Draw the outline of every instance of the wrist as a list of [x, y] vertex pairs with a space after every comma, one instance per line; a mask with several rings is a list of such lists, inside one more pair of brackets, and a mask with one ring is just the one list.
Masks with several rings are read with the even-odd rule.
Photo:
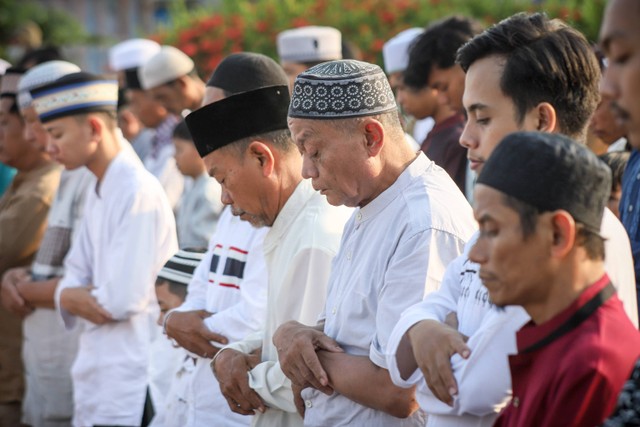
[[218, 378], [218, 377], [215, 366], [216, 363], [220, 357], [221, 354], [226, 350], [231, 350], [228, 348], [223, 348], [219, 350], [218, 350], [214, 357], [213, 358], [210, 362], [210, 367], [214, 376], [217, 380]]
[[169, 336], [169, 334], [167, 332], [167, 324], [170, 318], [176, 311], [177, 310], [170, 310], [165, 314], [162, 325], [162, 330], [165, 335]]

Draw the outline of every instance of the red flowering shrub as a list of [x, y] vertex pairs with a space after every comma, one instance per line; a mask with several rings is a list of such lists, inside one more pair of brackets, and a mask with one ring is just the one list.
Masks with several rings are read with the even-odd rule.
[[221, 0], [218, 7], [189, 12], [184, 9], [177, 9], [172, 11], [173, 27], [164, 29], [150, 37], [159, 42], [176, 46], [194, 59], [202, 76], [207, 77], [224, 57], [232, 52], [247, 51], [259, 52], [277, 58], [275, 42], [278, 33], [286, 29], [310, 25], [329, 25], [341, 30], [343, 38], [361, 50], [363, 60], [382, 64], [381, 50], [384, 42], [402, 30], [412, 27], [423, 27], [436, 20], [454, 14], [461, 14], [477, 18], [485, 24], [490, 25], [519, 11], [544, 11], [551, 17], [564, 19], [585, 33], [589, 39], [595, 40], [606, 0], [547, 0], [535, 5], [531, 0], [394, 0]]

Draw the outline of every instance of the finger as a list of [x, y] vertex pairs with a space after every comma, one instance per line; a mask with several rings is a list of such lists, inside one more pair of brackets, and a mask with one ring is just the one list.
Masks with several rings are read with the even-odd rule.
[[465, 344], [464, 336], [460, 334], [459, 338], [453, 341], [451, 344], [453, 348], [453, 351], [451, 355], [458, 353], [462, 358], [467, 359], [470, 355], [471, 351], [469, 347]]
[[243, 415], [253, 415], [253, 411], [249, 411], [242, 409], [240, 405], [233, 399], [224, 395], [228, 405], [232, 412], [237, 413]]
[[344, 352], [344, 350], [340, 347], [338, 343], [330, 337], [326, 335], [322, 334], [321, 336], [316, 339], [315, 343], [316, 350], [324, 350], [332, 352]]
[[243, 393], [244, 401], [240, 402], [243, 409], [252, 410], [257, 410], [262, 413], [264, 413], [265, 409], [264, 405], [261, 399], [258, 394], [247, 386], [247, 388], [243, 387]]
[[[322, 387], [328, 385], [328, 376], [323, 368], [315, 351], [307, 351], [302, 352], [302, 358], [306, 367], [311, 373], [317, 382], [319, 382]], [[306, 380], [311, 381], [311, 380], [308, 376], [304, 376]]]
[[452, 406], [453, 401], [452, 396], [457, 394], [457, 386], [451, 367], [449, 358], [439, 358], [435, 365], [436, 369], [433, 376], [435, 377], [434, 387], [437, 391], [437, 397], [442, 401]]
[[225, 336], [212, 332], [204, 327], [202, 333], [203, 338], [207, 340], [208, 341], [213, 341], [220, 344], [225, 345], [228, 343], [228, 339]]

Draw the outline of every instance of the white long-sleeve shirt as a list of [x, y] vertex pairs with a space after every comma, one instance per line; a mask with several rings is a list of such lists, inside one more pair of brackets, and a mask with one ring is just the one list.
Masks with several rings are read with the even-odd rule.
[[[372, 363], [387, 370], [385, 357], [389, 336], [403, 309], [421, 300], [425, 294], [438, 288], [447, 264], [462, 252], [464, 245], [476, 228], [471, 209], [463, 195], [445, 171], [420, 153], [392, 185], [370, 203], [358, 210], [346, 225], [340, 251], [334, 260], [326, 306], [322, 316], [325, 320], [324, 333], [335, 339], [347, 354], [368, 357]], [[365, 426], [369, 427], [404, 426], [418, 426], [424, 422], [420, 410], [404, 420], [357, 403], [338, 393], [328, 396], [310, 387], [301, 392], [306, 404], [305, 426]]]
[[[220, 217], [216, 232], [211, 238], [207, 252], [196, 269], [189, 285], [186, 300], [176, 311], [206, 310], [214, 314], [203, 321], [208, 329], [224, 336], [232, 343], [240, 340], [250, 334], [263, 328], [266, 316], [267, 292], [267, 271], [264, 258], [263, 243], [268, 227], [256, 228], [232, 214], [227, 207]], [[189, 370], [180, 371], [181, 381], [184, 385], [178, 402], [168, 402], [172, 413], [166, 415], [166, 419], [186, 419], [185, 426], [196, 427], [207, 425], [248, 426], [251, 419], [231, 411], [209, 366], [210, 360], [191, 354], [195, 363]]]
[[260, 395], [268, 408], [264, 414], [255, 414], [252, 425], [264, 427], [278, 427], [301, 426], [303, 421], [296, 411], [290, 381], [283, 373], [278, 363], [277, 351], [272, 342], [272, 337], [278, 326], [292, 319], [308, 325], [315, 324], [324, 305], [332, 259], [338, 250], [343, 227], [353, 210], [347, 208], [330, 206], [324, 196], [312, 189], [310, 180], [302, 180], [285, 204], [265, 239], [264, 248], [269, 277], [267, 321], [264, 330], [228, 347], [247, 353], [262, 347], [262, 362], [249, 372], [249, 386]]
[[[81, 327], [78, 355], [72, 367], [75, 409], [73, 423], [76, 427], [100, 424], [137, 425], [141, 419], [147, 384], [147, 369], [150, 342], [155, 324], [154, 315], [157, 311], [154, 285], [157, 274], [166, 261], [178, 249], [173, 215], [165, 194], [157, 180], [147, 172], [127, 142], [121, 141], [121, 150], [111, 162], [97, 188], [90, 189], [80, 230], [65, 261], [65, 273], [56, 290], [55, 301], [67, 328]], [[115, 321], [104, 325], [97, 325], [75, 316], [60, 307], [60, 294], [66, 288], [90, 286], [94, 286], [92, 293], [98, 303], [112, 315]]]
[[[407, 309], [394, 329], [387, 357], [392, 379], [397, 386], [406, 387], [418, 384], [417, 397], [422, 409], [429, 414], [428, 426], [439, 427], [457, 426], [468, 427], [491, 425], [510, 396], [511, 384], [507, 356], [516, 352], [515, 332], [528, 321], [529, 317], [521, 307], [507, 307], [506, 312], [498, 312], [491, 302], [488, 293], [477, 274], [479, 266], [468, 259], [467, 254], [477, 239], [477, 234], [466, 245], [465, 252], [448, 266], [440, 289], [430, 294], [421, 302]], [[396, 360], [397, 347], [401, 339], [414, 324], [427, 319], [444, 322], [446, 315], [454, 311], [458, 318], [458, 330], [463, 334], [470, 337], [468, 345], [472, 351], [467, 361], [455, 356], [451, 359], [459, 391], [453, 407], [448, 407], [436, 399], [426, 385], [421, 371], [416, 370], [406, 382], [400, 377]], [[600, 233], [605, 237], [605, 269], [616, 287], [629, 317], [637, 326], [637, 315], [632, 263], [629, 244], [617, 219], [609, 210], [605, 209]], [[484, 389], [478, 393], [480, 383]]]

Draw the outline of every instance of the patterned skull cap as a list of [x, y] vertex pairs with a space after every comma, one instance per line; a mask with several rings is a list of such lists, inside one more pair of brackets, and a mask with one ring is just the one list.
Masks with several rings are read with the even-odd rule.
[[319, 64], [300, 74], [296, 79], [288, 115], [293, 118], [326, 119], [347, 118], [376, 115], [397, 109], [394, 96], [385, 74], [379, 66], [356, 60], [337, 60]]

